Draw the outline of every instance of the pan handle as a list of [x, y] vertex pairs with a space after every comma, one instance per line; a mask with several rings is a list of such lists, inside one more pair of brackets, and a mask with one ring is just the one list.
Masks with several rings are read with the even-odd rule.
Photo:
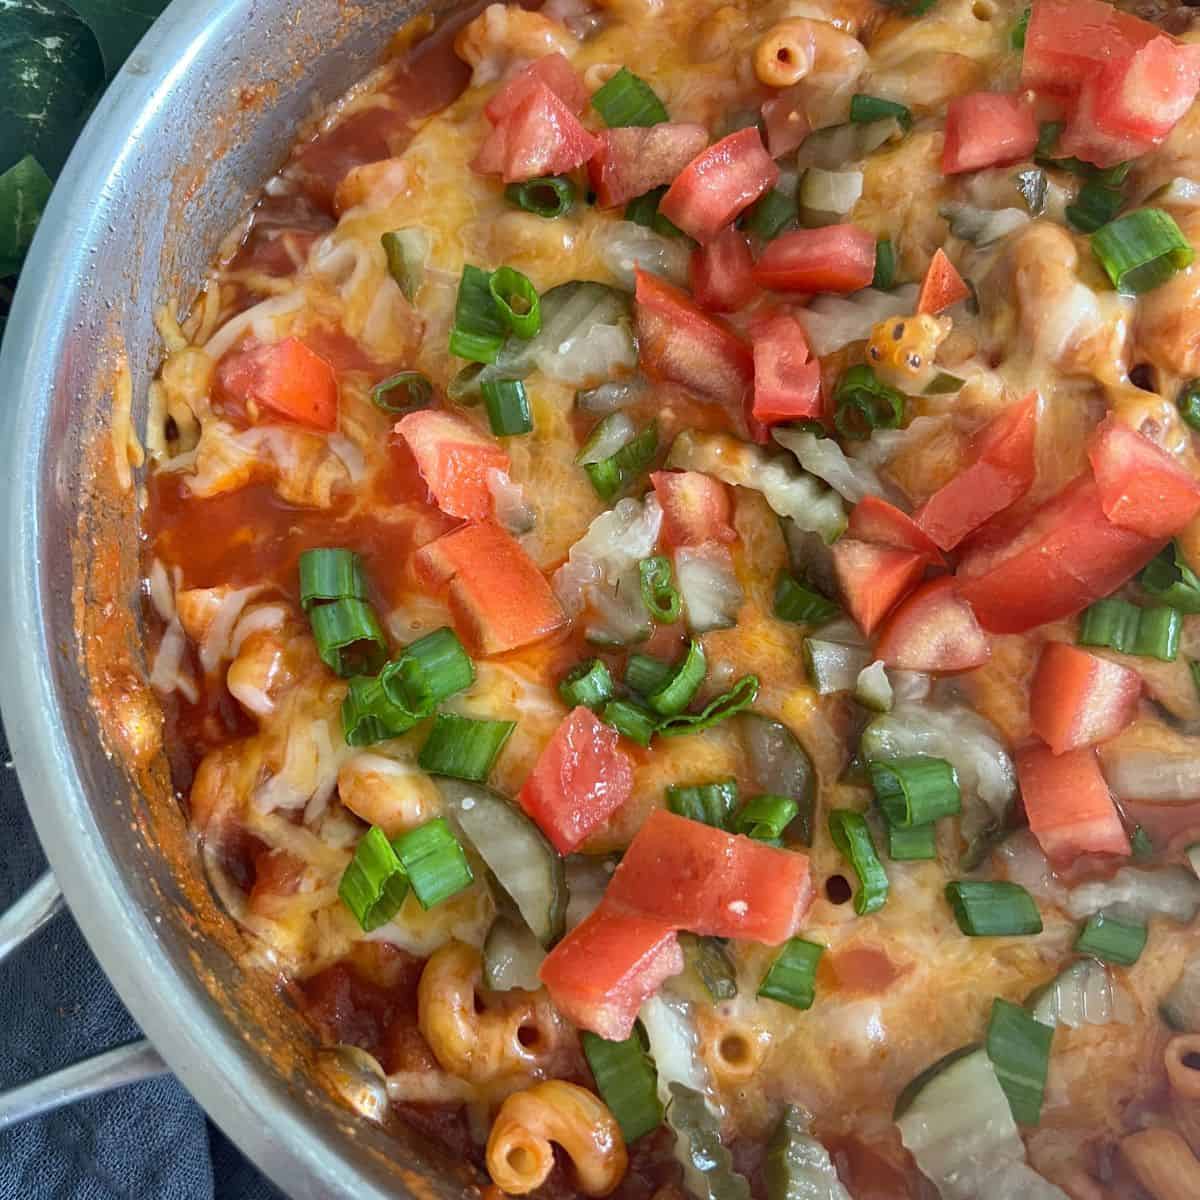
[[[149, 1041], [141, 1040], [103, 1053], [0, 1093], [0, 1130], [34, 1116], [129, 1083], [168, 1073], [169, 1069]], [[65, 907], [62, 894], [52, 873], [48, 871], [0, 918], [0, 963], [57, 915]]]

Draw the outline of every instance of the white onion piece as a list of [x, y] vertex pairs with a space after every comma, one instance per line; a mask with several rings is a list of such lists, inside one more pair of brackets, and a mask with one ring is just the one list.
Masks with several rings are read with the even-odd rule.
[[1121, 867], [1111, 879], [1093, 881], [1079, 885], [1068, 892], [1065, 909], [1074, 917], [1080, 919], [1102, 911], [1117, 919], [1143, 922], [1153, 915], [1162, 915], [1184, 924], [1193, 920], [1200, 905], [1200, 882], [1189, 869], [1177, 866], [1152, 869]]
[[1071, 1028], [1078, 1028], [1087, 1025], [1130, 1024], [1136, 1019], [1137, 1011], [1132, 999], [1125, 990], [1115, 983], [1106, 967], [1095, 959], [1083, 959], [1070, 965], [1049, 983], [1033, 1005], [1031, 1015], [1041, 1023], [1054, 1027], [1061, 1023]]
[[621, 379], [612, 380], [587, 390], [576, 392], [576, 405], [581, 411], [597, 415], [607, 415], [636, 404], [645, 394], [647, 387], [646, 381], [640, 374]]
[[996, 856], [1004, 866], [1007, 878], [1022, 887], [1037, 899], [1060, 906], [1064, 903], [1065, 889], [1057, 882], [1049, 863], [1034, 834], [1028, 828], [1010, 834], [996, 849]]
[[657, 1084], [660, 1097], [665, 1105], [670, 1102], [669, 1084], [680, 1083], [708, 1097], [708, 1073], [698, 1053], [699, 1036], [692, 1022], [688, 1006], [682, 1001], [656, 994], [645, 1001], [639, 1011], [639, 1018], [645, 1031], [657, 1072]]
[[536, 518], [533, 508], [525, 501], [522, 486], [511, 479], [508, 473], [497, 468], [489, 468], [486, 474], [486, 483], [492, 496], [494, 514], [498, 523], [513, 534], [522, 534], [534, 529]]
[[841, 216], [847, 215], [861, 197], [863, 189], [863, 173], [859, 171], [833, 171], [811, 166], [805, 172], [800, 182], [797, 194], [798, 203], [800, 207], [816, 212]]
[[853, 690], [861, 673], [867, 668], [871, 657], [869, 650], [862, 647], [846, 645], [825, 639], [806, 638], [804, 642], [804, 655], [807, 674], [818, 694], [827, 695]]
[[915, 284], [905, 284], [888, 293], [867, 287], [849, 297], [826, 295], [816, 297], [807, 308], [797, 310], [796, 315], [804, 326], [814, 356], [825, 356], [853, 342], [867, 339], [876, 323], [891, 317], [910, 314], [914, 311], [918, 289]]
[[1188, 178], [1179, 176], [1153, 194], [1152, 201], [1157, 205], [1194, 208], [1200, 206], [1200, 183]]
[[611, 415], [611, 419], [601, 422], [576, 459], [579, 465], [586, 465], [598, 463], [610, 457], [636, 436], [636, 428], [631, 418], [623, 412], [618, 412]]
[[852, 505], [871, 495], [886, 499], [893, 503], [905, 501], [896, 490], [885, 485], [869, 464], [847, 457], [835, 440], [827, 437], [819, 437], [811, 431], [783, 428], [777, 428], [774, 432], [775, 440], [793, 453], [803, 468], [824, 481]]
[[1161, 1008], [1162, 1015], [1171, 1028], [1179, 1032], [1200, 1033], [1200, 953], [1193, 953], [1184, 966], [1180, 975], [1163, 1000]]
[[604, 223], [603, 230], [595, 235], [602, 239], [599, 248], [601, 259], [622, 286], [632, 289], [636, 283], [635, 268], [640, 268], [681, 285], [688, 283], [690, 251], [681, 239], [663, 236], [648, 228], [633, 222], [620, 221], [613, 223]]
[[1189, 803], [1200, 801], [1200, 754], [1167, 753], [1153, 750], [1118, 750], [1106, 756], [1102, 764], [1104, 774], [1110, 788], [1121, 800], [1136, 800], [1157, 803]]
[[889, 674], [896, 703], [925, 700], [930, 694], [932, 687], [932, 678], [928, 675], [920, 672], [897, 669], [893, 669]]
[[691, 632], [698, 634], [735, 626], [738, 612], [745, 598], [735, 573], [731, 556], [724, 547], [701, 546], [694, 548], [681, 548], [675, 552], [674, 561], [678, 587], [682, 601], [686, 623]]
[[855, 698], [864, 706], [878, 712], [886, 712], [892, 708], [894, 701], [893, 689], [883, 662], [876, 660], [860, 671], [853, 687]]
[[[861, 160], [888, 141], [902, 137], [903, 131], [896, 118], [890, 117], [867, 123], [850, 122], [821, 128], [810, 134], [801, 145], [796, 156], [796, 166], [801, 167], [817, 167], [833, 171]], [[819, 21], [829, 20], [824, 10], [812, 13]]]
[[367, 467], [365, 456], [363, 452], [357, 445], [344, 435], [334, 433], [327, 436], [327, 442], [331, 450], [341, 461], [346, 468], [347, 473], [353, 483], [359, 483], [366, 477]]
[[1031, 219], [1028, 213], [1016, 208], [1008, 208], [997, 210], [984, 209], [962, 202], [954, 202], [941, 206], [938, 214], [948, 221], [952, 235], [967, 241], [978, 247], [987, 246], [1005, 237], [1028, 224]]

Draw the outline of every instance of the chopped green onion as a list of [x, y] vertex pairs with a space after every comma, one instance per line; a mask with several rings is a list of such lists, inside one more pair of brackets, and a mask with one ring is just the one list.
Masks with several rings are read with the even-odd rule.
[[461, 642], [451, 629], [444, 627], [413, 641], [399, 657], [380, 671], [380, 682], [391, 703], [428, 716], [439, 702], [471, 686], [475, 679], [474, 665]]
[[341, 720], [344, 740], [348, 746], [357, 747], [371, 745], [406, 733], [427, 714], [413, 712], [389, 699], [377, 676], [357, 676], [349, 680], [349, 687], [341, 707]]
[[1040, 913], [1033, 899], [1023, 887], [1007, 881], [974, 881], [962, 880], [946, 884], [945, 894], [961, 931], [968, 936], [1013, 936], [1041, 933], [1043, 926]]
[[1138, 578], [1139, 585], [1154, 598], [1182, 612], [1189, 613], [1200, 613], [1200, 577], [1191, 571], [1184, 559], [1177, 543], [1173, 542], [1162, 550], [1142, 571]]
[[891, 239], [881, 238], [877, 242], [874, 276], [870, 285], [877, 290], [888, 290], [895, 284], [896, 266], [896, 255]]
[[533, 425], [529, 401], [523, 381], [512, 379], [488, 379], [482, 385], [482, 394], [493, 434], [499, 437], [522, 435], [532, 431]]
[[1144, 827], [1139, 824], [1134, 827], [1130, 835], [1131, 848], [1134, 857], [1141, 859], [1152, 857], [1156, 851], [1152, 839]]
[[800, 1010], [810, 1009], [815, 999], [815, 980], [818, 963], [825, 949], [822, 945], [798, 938], [793, 938], [786, 942], [763, 978], [757, 992], [758, 996], [772, 999]]
[[887, 875], [877, 855], [872, 837], [865, 818], [861, 813], [846, 809], [835, 809], [829, 813], [829, 829], [836, 848], [849, 861], [860, 881], [854, 902], [855, 912], [859, 915], [866, 915], [883, 907], [888, 895], [889, 884]]
[[443, 818], [436, 818], [404, 834], [393, 842], [393, 848], [406, 873], [419, 902], [426, 910], [461, 892], [473, 882], [474, 876], [462, 847]]
[[896, 827], [910, 827], [930, 824], [942, 817], [961, 812], [961, 796], [957, 775], [953, 766], [944, 759], [928, 756], [917, 756], [872, 761], [869, 765], [871, 780], [877, 801], [889, 825]]
[[656, 422], [652, 422], [648, 427], [603, 461], [583, 465], [598, 496], [607, 502], [613, 500], [643, 474], [650, 465], [658, 450], [658, 428]]
[[1077, 641], [1082, 645], [1106, 647], [1123, 653], [1172, 661], [1177, 657], [1183, 617], [1176, 609], [1165, 606], [1139, 607], [1127, 601], [1110, 597], [1094, 603], [1083, 612]]
[[700, 823], [727, 830], [738, 800], [737, 780], [729, 779], [694, 785], [671, 785], [666, 788], [666, 803], [669, 811]]
[[1191, 677], [1198, 696], [1200, 696], [1200, 660], [1188, 659], [1188, 666]]
[[624, 219], [647, 228], [651, 228], [662, 236], [686, 238], [685, 234], [658, 210], [660, 203], [667, 190], [667, 186], [661, 186], [633, 199], [627, 204], [624, 214]]
[[687, 964], [693, 968], [713, 1002], [735, 999], [738, 993], [736, 968], [723, 942], [719, 938], [694, 935], [681, 932], [679, 938]]
[[599, 711], [615, 694], [614, 681], [605, 663], [597, 657], [575, 666], [559, 683], [559, 693], [565, 703], [573, 708], [581, 705]]
[[834, 393], [834, 423], [839, 433], [847, 439], [864, 440], [876, 429], [892, 429], [900, 427], [904, 418], [904, 395], [879, 381], [870, 367], [860, 363], [848, 369], [839, 380]]
[[506, 337], [507, 327], [492, 297], [490, 288], [491, 274], [468, 263], [463, 270], [456, 301], [454, 324], [450, 333], [449, 347], [450, 353], [475, 362], [494, 363]]
[[733, 824], [734, 832], [771, 844], [780, 844], [785, 829], [799, 814], [799, 803], [789, 796], [765, 794], [750, 799], [737, 814]]
[[430, 247], [429, 235], [423, 230], [415, 228], [405, 228], [385, 233], [380, 238], [386, 256], [389, 273], [408, 301], [412, 302], [424, 280], [426, 262]]
[[851, 99], [849, 114], [850, 122], [858, 124], [869, 124], [878, 120], [895, 119], [905, 132], [911, 130], [913, 123], [912, 111], [903, 104], [858, 92]]
[[650, 656], [639, 654], [632, 654], [627, 661], [624, 681], [627, 687], [644, 697], [662, 688], [673, 676], [675, 669], [671, 664]]
[[1195, 255], [1192, 247], [1170, 214], [1158, 209], [1148, 208], [1134, 211], [1111, 222], [1095, 232], [1091, 238], [1093, 253], [1119, 292], [1140, 294], [1160, 286], [1178, 271], [1190, 265]]
[[746, 213], [743, 228], [764, 243], [770, 241], [796, 223], [798, 214], [796, 198], [778, 189], [772, 189], [763, 194]]
[[654, 620], [667, 624], [677, 621], [680, 617], [682, 601], [677, 588], [673, 585], [671, 562], [664, 556], [653, 556], [640, 561], [638, 565], [642, 598], [647, 610]]
[[1089, 917], [1074, 943], [1074, 952], [1093, 957], [1103, 961], [1129, 967], [1137, 962], [1146, 944], [1147, 930], [1145, 924], [1138, 922], [1123, 922], [1099, 913]]
[[581, 1039], [583, 1049], [600, 1094], [619, 1126], [625, 1142], [630, 1143], [659, 1127], [663, 1117], [663, 1107], [658, 1095], [656, 1069], [643, 1047], [638, 1029], [623, 1041], [608, 1041], [589, 1031], [582, 1032]]
[[1031, 8], [1026, 7], [1018, 18], [1010, 33], [1010, 47], [1014, 50], [1023, 50], [1025, 46], [1028, 25], [1031, 14]]
[[1200, 379], [1192, 379], [1182, 386], [1176, 398], [1177, 407], [1184, 422], [1194, 430], [1200, 431]]
[[1034, 1019], [1022, 1006], [997, 997], [993, 1005], [986, 1038], [986, 1050], [999, 1082], [1007, 1097], [1014, 1119], [1022, 1124], [1035, 1125], [1039, 1123], [1047, 1075], [1053, 1028]]
[[555, 219], [564, 216], [572, 210], [576, 196], [575, 186], [567, 176], [547, 176], [508, 185], [505, 190], [505, 199], [512, 205], [522, 210], [546, 219]]
[[693, 637], [682, 660], [673, 668], [669, 677], [656, 688], [646, 694], [647, 703], [652, 710], [664, 717], [670, 717], [682, 713], [695, 696], [703, 682], [707, 672], [707, 662], [703, 647], [699, 639]]
[[841, 611], [837, 605], [796, 579], [786, 571], [781, 571], [777, 578], [774, 596], [774, 613], [779, 619], [806, 625], [820, 625], [836, 617]]
[[492, 273], [489, 285], [490, 293], [504, 321], [517, 337], [528, 340], [536, 336], [541, 328], [540, 297], [531, 280], [521, 272], [504, 265]]
[[340, 677], [375, 673], [382, 666], [387, 654], [386, 638], [373, 608], [369, 603], [356, 598], [344, 597], [331, 602], [317, 605], [310, 609], [309, 618], [318, 653], [323, 662]]
[[888, 856], [895, 861], [913, 861], [932, 860], [936, 858], [936, 839], [935, 826], [932, 824], [903, 827], [889, 824], [886, 829], [888, 841]]
[[617, 699], [608, 702], [604, 707], [601, 720], [617, 729], [619, 733], [643, 747], [648, 747], [658, 725], [657, 717], [640, 705], [628, 700]]
[[944, 395], [957, 393], [965, 384], [965, 380], [949, 373], [939, 372], [925, 389], [924, 395]]
[[428, 738], [419, 753], [418, 764], [427, 773], [480, 782], [486, 779], [496, 758], [515, 727], [515, 721], [476, 720], [449, 713], [438, 712]]
[[749, 674], [740, 678], [729, 690], [710, 701], [699, 714], [681, 714], [668, 717], [660, 722], [657, 731], [664, 736], [681, 736], [703, 731], [735, 715], [752, 705], [758, 693], [759, 681], [757, 676]]
[[669, 121], [668, 111], [653, 90], [646, 82], [623, 66], [613, 77], [592, 95], [591, 104], [609, 127], [650, 126]]
[[369, 932], [389, 922], [399, 910], [408, 890], [409, 882], [401, 863], [383, 831], [373, 825], [357, 844], [353, 858], [343, 873], [337, 894], [350, 910], [364, 932]]
[[[433, 387], [429, 379], [418, 371], [402, 371], [383, 380], [372, 388], [370, 395], [372, 403], [382, 411], [396, 414], [409, 412], [427, 407], [432, 399]], [[403, 398], [398, 400], [392, 398], [392, 393], [403, 392]]]
[[1065, 216], [1072, 227], [1086, 233], [1093, 233], [1113, 220], [1124, 203], [1124, 194], [1120, 189], [1108, 187], [1095, 180], [1087, 180], [1080, 190], [1074, 203], [1066, 206]]
[[1048, 165], [1056, 165], [1051, 156], [1061, 134], [1066, 126], [1060, 122], [1047, 122], [1040, 125], [1038, 138], [1034, 153], [1035, 161], [1046, 159], [1050, 160]]
[[308, 612], [315, 602], [331, 601], [348, 598], [366, 600], [367, 587], [360, 557], [346, 548], [315, 548], [303, 552], [299, 559], [299, 576], [300, 600], [303, 611]]

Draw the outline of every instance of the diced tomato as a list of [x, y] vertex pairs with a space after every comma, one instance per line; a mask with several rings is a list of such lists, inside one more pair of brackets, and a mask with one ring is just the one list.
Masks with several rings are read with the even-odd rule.
[[1013, 93], [979, 92], [953, 98], [948, 104], [941, 170], [948, 175], [1016, 162], [1032, 154], [1037, 144], [1038, 130], [1032, 108]]
[[549, 953], [538, 972], [557, 1009], [573, 1024], [609, 1040], [623, 1040], [631, 1035], [639, 1008], [669, 978], [684, 969], [684, 957], [671, 923], [625, 910], [605, 900]]
[[614, 727], [601, 723], [587, 707], [577, 706], [560, 724], [518, 793], [518, 804], [533, 819], [561, 854], [571, 854], [589, 835], [598, 829], [630, 798], [634, 773], [628, 758], [618, 747], [619, 735]]
[[1107, 168], [1139, 157], [1153, 148], [1152, 143], [1138, 139], [1113, 137], [1100, 131], [1091, 115], [1094, 104], [1092, 93], [1086, 86], [1059, 139], [1057, 153], [1063, 156], [1072, 156], [1102, 168]]
[[723, 831], [660, 809], [653, 812], [638, 831], [620, 863], [606, 892], [605, 900], [699, 934], [778, 944], [795, 934], [814, 897], [808, 857]]
[[986, 426], [976, 438], [972, 448], [973, 461], [930, 497], [914, 516], [915, 521], [942, 550], [951, 550], [971, 533], [1026, 493], [1033, 482], [1035, 471], [1035, 441], [1038, 394], [1034, 392], [1023, 401], [1007, 409]]
[[722, 482], [708, 475], [694, 471], [656, 471], [649, 476], [663, 512], [662, 535], [670, 547], [699, 546], [711, 541], [727, 543], [736, 540], [736, 533], [730, 524], [731, 502], [728, 490]]
[[876, 240], [873, 234], [855, 225], [844, 224], [792, 231], [777, 237], [766, 246], [755, 267], [755, 278], [759, 285], [772, 290], [809, 293], [850, 293], [869, 286], [875, 275]]
[[686, 293], [658, 277], [638, 269], [636, 273], [635, 320], [640, 361], [643, 369], [651, 378], [678, 383], [703, 397], [733, 406], [740, 405], [751, 385], [753, 374], [753, 356], [749, 345], [721, 321], [702, 311]]
[[338, 389], [333, 366], [298, 339], [290, 337], [272, 344], [258, 346], [224, 356], [216, 369], [216, 393], [255, 419], [255, 407], [320, 430], [336, 430], [338, 415]]
[[1099, 426], [1089, 442], [1088, 451], [1105, 516], [1115, 524], [1150, 538], [1165, 538], [1178, 533], [1200, 510], [1200, 482], [1179, 462], [1148, 438], [1110, 415]]
[[535, 84], [544, 84], [575, 114], [581, 113], [588, 100], [588, 91], [578, 73], [562, 53], [554, 53], [540, 58], [508, 80], [484, 107], [485, 116], [493, 124], [499, 124], [513, 112], [530, 94]]
[[706, 245], [697, 247], [693, 252], [690, 261], [690, 279], [692, 291], [697, 302], [706, 309], [716, 312], [733, 312], [743, 308], [759, 293], [753, 275], [753, 258], [748, 240], [744, 234], [730, 225]]
[[970, 290], [943, 250], [939, 248], [934, 253], [919, 292], [916, 311], [920, 314], [937, 314], [970, 296]]
[[971, 543], [958, 568], [961, 595], [970, 603], [983, 627], [995, 633], [1023, 632], [1038, 625], [1075, 614], [1094, 601], [1113, 592], [1137, 572], [1161, 549], [1165, 539], [1151, 539], [1113, 524], [1105, 517], [1095, 481], [1086, 473], [1031, 513], [981, 529], [978, 541]]
[[1134, 671], [1065, 643], [1051, 641], [1042, 650], [1032, 684], [1030, 705], [1033, 730], [1057, 755], [1112, 738], [1129, 725], [1135, 716], [1142, 688], [1140, 676]]
[[481, 174], [500, 174], [506, 183], [565, 173], [585, 164], [597, 150], [598, 140], [588, 132], [561, 99], [543, 83], [532, 82], [527, 93], [500, 124], [495, 126], [471, 164], [473, 170]]
[[940, 564], [943, 560], [938, 547], [911, 517], [878, 496], [868, 495], [856, 504], [850, 514], [846, 535], [857, 540], [914, 552], [923, 556], [932, 564]]
[[765, 149], [757, 128], [746, 128], [729, 135], [701, 152], [680, 172], [662, 199], [658, 210], [680, 229], [702, 243], [712, 240], [742, 212], [777, 182], [780, 171]]
[[899, 605], [883, 626], [875, 653], [887, 666], [926, 673], [956, 672], [970, 670], [983, 664], [990, 656], [989, 642], [970, 607], [959, 594], [954, 577], [944, 576], [925, 583]]
[[566, 624], [566, 617], [541, 571], [512, 537], [492, 522], [463, 526], [422, 547], [413, 558], [418, 574], [430, 585], [448, 585], [450, 602], [457, 626], [482, 654], [498, 654], [548, 637]]
[[493, 496], [488, 484], [488, 472], [494, 469], [507, 473], [510, 464], [509, 456], [494, 440], [484, 435], [463, 418], [435, 410], [421, 410], [405, 415], [393, 429], [405, 440], [413, 454], [420, 472], [438, 507], [448, 515], [475, 521], [485, 520], [493, 513]]
[[767, 149], [772, 158], [779, 159], [797, 149], [812, 130], [804, 108], [805, 89], [801, 86], [781, 92], [762, 104], [761, 113]]
[[754, 368], [754, 395], [752, 413], [755, 420], [770, 425], [804, 418], [819, 419], [822, 414], [821, 373], [819, 360], [812, 359], [803, 325], [794, 317], [780, 314], [757, 330], [753, 344]]
[[843, 536], [833, 544], [831, 551], [835, 574], [847, 608], [859, 627], [869, 636], [895, 604], [920, 580], [927, 562], [927, 555], [888, 546], [878, 545]]
[[1046, 746], [1036, 745], [1021, 750], [1016, 757], [1018, 781], [1030, 827], [1051, 863], [1058, 866], [1068, 865], [1081, 853], [1103, 853], [1128, 856], [1131, 852], [1130, 843], [1103, 776], [1094, 749], [1075, 749], [1057, 756]]
[[708, 132], [701, 124], [661, 123], [650, 127], [622, 127], [605, 130], [598, 135], [598, 148], [588, 165], [590, 181], [600, 207], [607, 208], [619, 206], [661, 185], [669, 183], [708, 145]]

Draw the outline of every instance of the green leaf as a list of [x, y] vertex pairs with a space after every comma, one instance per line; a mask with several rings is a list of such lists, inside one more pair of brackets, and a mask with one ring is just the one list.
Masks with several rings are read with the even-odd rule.
[[165, 8], [169, 0], [70, 0], [71, 6], [91, 27], [99, 40], [109, 80], [113, 77], [153, 22]]
[[35, 158], [28, 154], [0, 176], [0, 278], [16, 274], [30, 242], [51, 191], [52, 182]]

